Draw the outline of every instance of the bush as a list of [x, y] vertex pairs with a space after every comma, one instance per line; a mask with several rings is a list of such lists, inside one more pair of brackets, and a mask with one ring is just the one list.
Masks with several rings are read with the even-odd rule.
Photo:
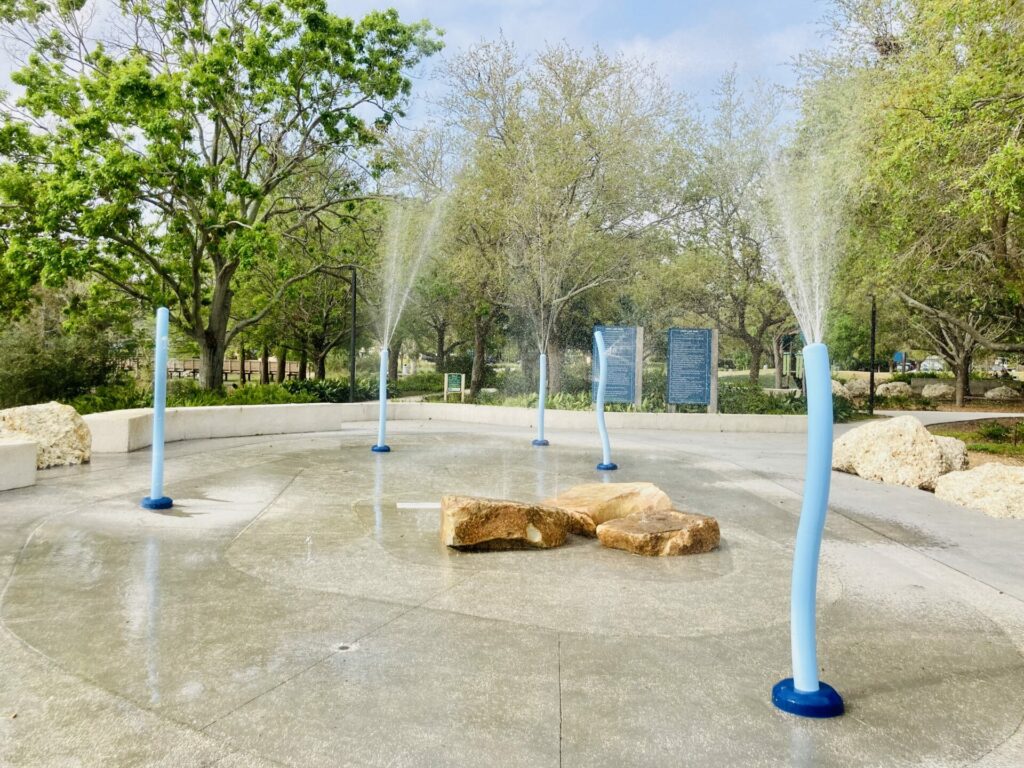
[[[394, 388], [399, 395], [426, 393], [433, 393], [443, 391], [444, 382], [442, 373], [430, 371], [422, 371], [411, 375], [401, 378], [394, 384]], [[467, 374], [466, 385], [469, 386], [469, 378]]]
[[148, 407], [152, 405], [152, 397], [151, 393], [139, 387], [134, 380], [128, 379], [121, 382], [99, 386], [92, 392], [80, 395], [66, 402], [72, 406], [81, 414], [93, 413], [106, 411]]
[[[309, 402], [340, 403], [349, 402], [349, 379], [299, 380], [286, 380], [282, 385], [295, 395], [306, 395], [313, 398]], [[356, 379], [355, 402], [374, 400], [378, 399], [378, 377], [368, 378]], [[394, 396], [396, 392], [394, 385], [389, 382], [388, 389], [388, 396]]]

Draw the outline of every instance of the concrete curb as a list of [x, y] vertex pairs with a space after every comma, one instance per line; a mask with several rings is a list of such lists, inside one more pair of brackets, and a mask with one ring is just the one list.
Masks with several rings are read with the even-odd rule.
[[[165, 440], [171, 442], [184, 440], [333, 431], [345, 424], [375, 420], [378, 409], [377, 401], [351, 404], [296, 404], [171, 408], [166, 411]], [[669, 430], [683, 432], [728, 432], [801, 433], [806, 431], [806, 416], [791, 415], [688, 414], [614, 412], [605, 414], [610, 429]], [[411, 402], [391, 402], [388, 418], [396, 422], [406, 420], [460, 422], [510, 427], [534, 428], [536, 413], [534, 409], [495, 406]], [[151, 445], [152, 409], [133, 409], [92, 414], [84, 417], [92, 432], [94, 453], [128, 453]], [[593, 411], [571, 411], [547, 410], [546, 424], [552, 430], [597, 430]]]

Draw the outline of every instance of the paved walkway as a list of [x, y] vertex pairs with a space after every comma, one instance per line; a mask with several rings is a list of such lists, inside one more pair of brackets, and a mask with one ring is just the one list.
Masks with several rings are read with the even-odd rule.
[[594, 478], [599, 451], [594, 434], [552, 434], [549, 449], [533, 449], [527, 431], [402, 421], [389, 433], [393, 454], [371, 455], [372, 423], [326, 434], [169, 444], [166, 488], [177, 504], [166, 515], [141, 511], [136, 503], [147, 487], [148, 453], [99, 457], [91, 466], [47, 471], [38, 487], [0, 494], [0, 766], [548, 766], [1024, 766], [1024, 577], [1019, 566], [1024, 521], [995, 520], [936, 501], [932, 495], [836, 475], [819, 588], [821, 674], [847, 697], [848, 715], [830, 722], [805, 721], [776, 711], [769, 703], [770, 685], [788, 673], [789, 567], [802, 483], [803, 441], [794, 435], [613, 433], [618, 480], [652, 480], [666, 489], [680, 507], [718, 516], [724, 533], [722, 549], [706, 555], [659, 560], [626, 555], [581, 538], [550, 552], [457, 553], [439, 546], [436, 503], [445, 491], [534, 499]]

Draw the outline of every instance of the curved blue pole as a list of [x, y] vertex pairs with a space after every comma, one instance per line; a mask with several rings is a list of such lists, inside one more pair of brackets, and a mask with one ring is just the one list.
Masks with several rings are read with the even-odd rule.
[[597, 465], [597, 470], [617, 470], [617, 465], [611, 461], [610, 443], [606, 426], [604, 410], [607, 381], [607, 353], [603, 333], [599, 331], [595, 331], [594, 335], [598, 354], [599, 372], [597, 395], [595, 406], [598, 429], [602, 443], [602, 462]]
[[155, 347], [153, 390], [153, 424], [151, 458], [151, 487], [149, 496], [142, 499], [141, 506], [146, 509], [167, 509], [173, 506], [172, 499], [163, 495], [164, 443], [164, 430], [166, 395], [166, 379], [169, 337], [169, 313], [167, 308], [159, 307], [156, 314]]
[[539, 377], [538, 400], [538, 412], [537, 417], [538, 421], [537, 438], [532, 441], [533, 446], [545, 446], [549, 445], [549, 441], [545, 439], [544, 428], [545, 409], [547, 388], [547, 358], [546, 354], [542, 352], [539, 357]]
[[389, 353], [386, 345], [382, 345], [380, 352], [379, 385], [379, 414], [377, 443], [370, 449], [374, 452], [381, 453], [390, 452], [390, 448], [386, 443], [387, 387]]
[[803, 354], [807, 397], [808, 425], [807, 457], [804, 494], [794, 553], [791, 600], [791, 640], [793, 677], [780, 681], [773, 689], [773, 703], [785, 711], [808, 717], [832, 717], [844, 713], [842, 697], [829, 685], [819, 680], [816, 647], [816, 591], [819, 556], [829, 498], [832, 456], [833, 420], [831, 374], [827, 347], [819, 342], [804, 347]]

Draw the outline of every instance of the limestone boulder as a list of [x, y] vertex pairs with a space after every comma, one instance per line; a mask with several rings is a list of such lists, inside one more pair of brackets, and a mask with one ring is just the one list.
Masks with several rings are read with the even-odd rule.
[[588, 517], [596, 526], [608, 521], [628, 516], [635, 513], [672, 509], [672, 503], [667, 494], [651, 482], [632, 482], [630, 483], [594, 483], [575, 486], [556, 497], [544, 501], [543, 505], [560, 508], [572, 515], [582, 515]]
[[923, 387], [922, 394], [923, 397], [931, 400], [941, 400], [945, 401], [954, 399], [955, 395], [955, 388], [947, 384], [929, 384]]
[[1024, 467], [987, 463], [975, 468], [949, 473], [939, 478], [935, 485], [935, 497], [999, 518], [1024, 518]]
[[876, 387], [876, 394], [880, 397], [908, 397], [912, 396], [912, 390], [909, 384], [905, 382], [887, 382]]
[[966, 465], [966, 445], [954, 438], [936, 438], [914, 416], [903, 416], [887, 420], [872, 422], [851, 430], [836, 440], [833, 445], [833, 469], [858, 475], [863, 478], [885, 483], [931, 490], [940, 476]]
[[673, 510], [657, 510], [637, 513], [603, 523], [597, 527], [597, 536], [603, 546], [646, 556], [668, 556], [705, 553], [717, 548], [720, 542], [720, 529], [717, 520], [712, 517]]
[[570, 528], [570, 520], [566, 513], [557, 508], [514, 501], [464, 496], [446, 496], [442, 498], [440, 534], [442, 543], [452, 548], [474, 550], [496, 550], [557, 547], [564, 543]]
[[832, 395], [835, 397], [839, 397], [852, 402], [853, 396], [848, 388], [842, 383], [832, 379]]
[[869, 380], [860, 378], [855, 378], [845, 384], [846, 389], [853, 398], [865, 398], [869, 396], [870, 392], [870, 384]]
[[37, 469], [43, 469], [50, 467], [85, 463], [91, 459], [91, 433], [87, 424], [73, 407], [55, 402], [0, 410], [0, 434], [29, 439], [37, 443]]
[[1016, 400], [1021, 397], [1019, 391], [1007, 386], [1002, 386], [987, 391], [985, 394], [986, 399], [1001, 401]]

